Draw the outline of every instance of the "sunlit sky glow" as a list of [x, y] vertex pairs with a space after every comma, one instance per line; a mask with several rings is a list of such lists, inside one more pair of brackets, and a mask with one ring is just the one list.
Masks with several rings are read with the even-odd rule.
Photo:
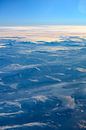
[[37, 25], [53, 25], [55, 24], [60, 25], [58, 24], [65, 25], [86, 25], [86, 0], [0, 0], [0, 26], [20, 26]]

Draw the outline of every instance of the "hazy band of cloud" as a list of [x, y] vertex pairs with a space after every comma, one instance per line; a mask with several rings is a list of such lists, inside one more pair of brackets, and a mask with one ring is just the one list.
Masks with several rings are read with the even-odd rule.
[[30, 41], [34, 42], [39, 41], [61, 41], [63, 38], [63, 40], [66, 39], [71, 36], [71, 37], [78, 36], [81, 38], [86, 38], [86, 26], [50, 26], [46, 25], [48, 26], [35, 26], [19, 27], [0, 27], [0, 38], [11, 39], [13, 39], [21, 41]]

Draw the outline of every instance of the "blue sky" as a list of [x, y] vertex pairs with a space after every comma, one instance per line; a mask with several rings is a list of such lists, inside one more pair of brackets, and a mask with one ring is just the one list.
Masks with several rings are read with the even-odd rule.
[[34, 25], [41, 25], [45, 24], [50, 25], [54, 24], [73, 25], [86, 25], [86, 0], [0, 0], [0, 26], [5, 26], [3, 25], [9, 26], [13, 26]]

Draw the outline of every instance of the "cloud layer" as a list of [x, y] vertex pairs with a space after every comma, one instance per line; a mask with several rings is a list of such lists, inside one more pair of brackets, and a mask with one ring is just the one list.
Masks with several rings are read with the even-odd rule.
[[[28, 26], [26, 27], [0, 27], [0, 36], [1, 38], [10, 39], [8, 38], [12, 39], [16, 39], [20, 41], [30, 41], [34, 42], [39, 41], [60, 41], [66, 38], [67, 39], [69, 38], [67, 37], [74, 36], [72, 37], [77, 36], [79, 36], [81, 38], [85, 38], [86, 36], [86, 26]], [[80, 39], [76, 39], [74, 40], [78, 40]]]

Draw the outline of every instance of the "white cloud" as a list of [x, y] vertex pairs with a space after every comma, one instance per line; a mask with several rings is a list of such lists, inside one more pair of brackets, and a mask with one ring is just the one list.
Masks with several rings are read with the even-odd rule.
[[[20, 41], [30, 41], [34, 42], [39, 41], [50, 41], [48, 42], [55, 41], [61, 41], [71, 36], [78, 36], [82, 38], [85, 38], [86, 36], [86, 26], [30, 26], [26, 27], [0, 27], [0, 29], [3, 31], [0, 31], [0, 36], [1, 38], [14, 39]], [[79, 40], [80, 39], [75, 39], [75, 41]], [[63, 38], [61, 37], [62, 35], [63, 37]], [[40, 45], [40, 42], [39, 43]]]
[[47, 126], [47, 124], [46, 123], [36, 122], [31, 122], [33, 123], [28, 123], [20, 125], [16, 125], [8, 126], [4, 126], [0, 127], [0, 130], [4, 130], [17, 128], [26, 127], [32, 127], [36, 126], [40, 127]]
[[48, 98], [46, 96], [42, 95], [36, 95], [38, 96], [33, 96], [32, 98], [37, 101], [45, 102]]
[[79, 67], [75, 69], [78, 70], [80, 72], [86, 73], [86, 69], [85, 68], [81, 68]]

